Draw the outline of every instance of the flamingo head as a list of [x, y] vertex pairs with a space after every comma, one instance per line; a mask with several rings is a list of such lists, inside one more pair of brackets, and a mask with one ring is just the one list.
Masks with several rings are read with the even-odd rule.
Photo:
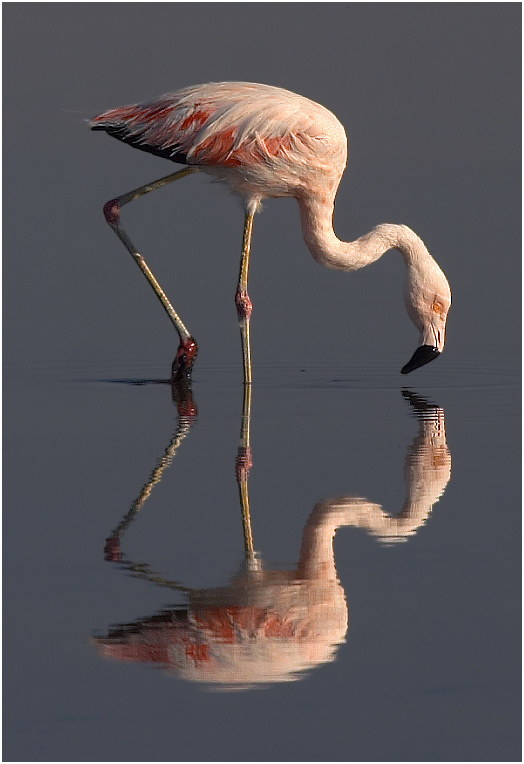
[[451, 291], [446, 278], [436, 262], [431, 258], [430, 264], [426, 263], [424, 270], [414, 269], [409, 269], [406, 290], [406, 305], [409, 316], [420, 332], [420, 344], [407, 364], [402, 368], [401, 373], [406, 374], [428, 363], [438, 357], [444, 348], [447, 317], [451, 303]]

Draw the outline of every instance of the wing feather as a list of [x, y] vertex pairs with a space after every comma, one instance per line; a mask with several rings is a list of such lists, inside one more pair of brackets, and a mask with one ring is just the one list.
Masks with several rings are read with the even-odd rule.
[[341, 125], [331, 112], [312, 101], [280, 88], [248, 83], [211, 83], [181, 90], [154, 101], [110, 110], [94, 118], [91, 124], [92, 129], [104, 130], [114, 137], [142, 150], [180, 162], [191, 164], [242, 165], [286, 159], [303, 164], [330, 148], [330, 143], [345, 144], [345, 134]]

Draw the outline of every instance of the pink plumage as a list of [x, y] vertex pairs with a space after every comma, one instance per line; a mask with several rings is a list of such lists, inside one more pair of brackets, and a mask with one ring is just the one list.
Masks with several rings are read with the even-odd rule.
[[252, 163], [306, 153], [312, 158], [317, 156], [319, 147], [327, 144], [332, 133], [336, 135], [337, 143], [345, 146], [345, 134], [342, 126], [331, 112], [315, 102], [280, 88], [257, 84], [236, 82], [232, 83], [213, 83], [186, 88], [153, 101], [110, 110], [94, 118], [91, 124], [91, 128], [104, 130], [115, 137], [136, 147], [171, 159], [200, 165], [209, 163], [236, 166], [246, 163]]

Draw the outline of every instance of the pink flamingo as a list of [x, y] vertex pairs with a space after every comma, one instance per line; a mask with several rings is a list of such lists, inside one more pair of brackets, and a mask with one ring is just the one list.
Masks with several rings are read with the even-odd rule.
[[244, 200], [245, 216], [240, 272], [236, 294], [236, 304], [241, 326], [245, 383], [252, 382], [249, 329], [252, 306], [247, 289], [253, 219], [263, 199], [269, 197], [294, 197], [298, 201], [305, 241], [315, 260], [326, 267], [350, 271], [365, 267], [394, 247], [403, 254], [407, 271], [405, 298], [408, 314], [420, 333], [420, 344], [401, 372], [406, 374], [436, 358], [444, 348], [447, 315], [451, 302], [451, 292], [446, 278], [420, 238], [406, 225], [382, 224], [353, 242], [343, 242], [333, 233], [332, 218], [336, 193], [347, 160], [347, 140], [343, 126], [331, 112], [313, 101], [280, 88], [254, 83], [226, 82], [200, 85], [183, 89], [154, 101], [109, 110], [92, 119], [91, 126], [135, 147], [188, 166], [182, 170], [109, 201], [104, 208], [106, 220], [134, 258], [156, 293], [179, 334], [180, 344], [173, 366], [173, 378], [189, 375], [197, 350], [196, 343], [173, 307], [143, 258], [137, 251], [121, 225], [119, 215], [121, 206], [161, 186], [199, 170], [227, 183]]

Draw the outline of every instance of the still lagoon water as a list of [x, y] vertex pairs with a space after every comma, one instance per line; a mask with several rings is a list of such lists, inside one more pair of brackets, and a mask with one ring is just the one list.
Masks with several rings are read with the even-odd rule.
[[446, 372], [454, 381], [402, 388], [378, 365], [358, 372], [341, 367], [331, 376], [318, 367], [285, 368], [277, 381], [273, 369], [256, 367], [250, 419], [244, 409], [239, 368], [197, 368], [192, 391], [172, 389], [157, 368], [144, 377], [134, 373], [60, 380], [50, 371], [35, 391], [28, 383], [12, 382], [19, 406], [8, 433], [4, 532], [11, 541], [4, 553], [7, 589], [4, 681], [7, 694], [4, 756], [9, 760], [509, 760], [518, 748], [519, 702], [519, 501], [514, 476], [518, 470], [518, 376]]

